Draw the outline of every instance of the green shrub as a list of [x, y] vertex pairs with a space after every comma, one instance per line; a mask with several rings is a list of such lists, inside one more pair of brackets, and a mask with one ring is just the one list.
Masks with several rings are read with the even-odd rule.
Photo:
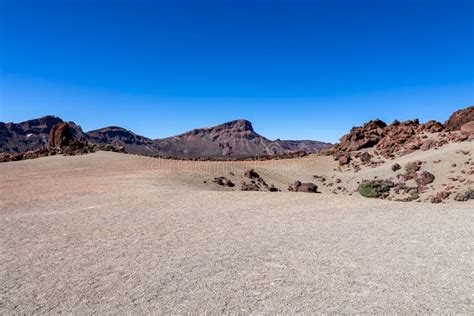
[[369, 198], [377, 198], [384, 197], [390, 190], [394, 185], [394, 183], [390, 181], [386, 180], [373, 180], [369, 181], [364, 181], [360, 184], [358, 188], [358, 192], [363, 196]]

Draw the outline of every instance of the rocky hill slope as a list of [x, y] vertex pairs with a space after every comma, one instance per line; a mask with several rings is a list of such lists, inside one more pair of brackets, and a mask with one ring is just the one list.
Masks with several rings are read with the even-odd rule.
[[[46, 146], [48, 140], [48, 136], [53, 126], [64, 121], [58, 117], [52, 116], [45, 116], [39, 118], [19, 123], [6, 123], [0, 122], [0, 152], [9, 153], [23, 153], [29, 151], [36, 150]], [[73, 137], [77, 139], [86, 138], [86, 136], [80, 127], [73, 122], [68, 122]]]
[[262, 136], [255, 132], [250, 122], [246, 120], [236, 120], [224, 124], [208, 128], [195, 129], [189, 132], [177, 136], [153, 141], [163, 155], [188, 158], [205, 157], [215, 158], [224, 157], [240, 158], [271, 155], [277, 155], [290, 152], [301, 151], [308, 153], [312, 153], [329, 146], [328, 143], [313, 141], [292, 141], [278, 140], [272, 141]]
[[[237, 120], [213, 127], [196, 129], [183, 134], [167, 138], [153, 140], [120, 127], [112, 126], [99, 129], [84, 133], [81, 128], [73, 122], [68, 122], [73, 139], [103, 145], [110, 145], [118, 150], [134, 154], [181, 158], [218, 158], [229, 159], [286, 154], [299, 151], [307, 153], [313, 153], [320, 149], [328, 147], [330, 144], [322, 142], [306, 140], [302, 141], [287, 141], [281, 140], [271, 141], [255, 132], [250, 122], [243, 120]], [[46, 146], [48, 139], [48, 135], [54, 125], [64, 122], [60, 118], [52, 116], [47, 116], [19, 123], [0, 123], [0, 152], [11, 154], [23, 153], [40, 149]]]

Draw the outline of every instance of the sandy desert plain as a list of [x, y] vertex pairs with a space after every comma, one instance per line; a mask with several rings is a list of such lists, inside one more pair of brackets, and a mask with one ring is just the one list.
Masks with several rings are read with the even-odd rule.
[[[54, 156], [0, 164], [0, 314], [63, 313], [86, 314], [145, 313], [244, 313], [441, 313], [474, 314], [474, 201], [439, 203], [399, 202], [366, 198], [354, 193], [357, 181], [365, 178], [384, 177], [393, 173], [388, 163], [354, 172], [337, 170], [337, 163], [332, 157], [311, 155], [297, 159], [236, 162], [188, 161], [168, 160], [110, 152], [98, 152], [74, 157]], [[451, 164], [473, 158], [472, 142], [452, 143], [436, 150], [418, 151], [394, 160], [402, 165], [417, 158], [426, 162], [426, 168], [438, 176], [432, 184], [435, 190], [445, 181]], [[213, 177], [226, 176], [238, 182], [249, 168], [255, 169], [267, 183], [275, 185], [282, 192], [242, 192], [212, 183]], [[320, 194], [288, 192], [287, 186], [297, 180], [314, 182], [314, 175], [340, 179], [347, 189], [347, 194], [334, 194], [331, 189], [318, 183]], [[459, 154], [469, 150], [469, 155]]]

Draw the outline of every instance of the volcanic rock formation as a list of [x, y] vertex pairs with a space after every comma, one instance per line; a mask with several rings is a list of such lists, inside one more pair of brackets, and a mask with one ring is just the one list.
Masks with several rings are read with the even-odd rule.
[[465, 132], [474, 133], [474, 106], [470, 106], [470, 107], [456, 111], [450, 117], [445, 123], [445, 127], [450, 130], [457, 131], [461, 131]]
[[[213, 127], [196, 129], [186, 133], [167, 138], [153, 140], [137, 134], [123, 128], [114, 126], [99, 129], [84, 133], [81, 128], [72, 122], [68, 122], [71, 138], [97, 144], [102, 148], [108, 145], [118, 150], [134, 154], [185, 159], [229, 159], [282, 157], [287, 158], [295, 157], [314, 152], [331, 145], [323, 142], [305, 140], [301, 141], [269, 140], [255, 132], [250, 122], [245, 120], [237, 120]], [[14, 154], [22, 153], [33, 150], [37, 150], [47, 145], [49, 132], [54, 125], [65, 121], [51, 115], [37, 119], [20, 123], [0, 123], [0, 152]]]

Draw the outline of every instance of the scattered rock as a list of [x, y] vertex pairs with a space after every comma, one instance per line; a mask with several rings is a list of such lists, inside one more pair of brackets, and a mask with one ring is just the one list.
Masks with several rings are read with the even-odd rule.
[[289, 186], [288, 189], [290, 191], [299, 192], [314, 193], [318, 193], [318, 187], [313, 183], [303, 183], [299, 181], [296, 181], [294, 184]]
[[419, 160], [414, 160], [416, 161], [411, 161], [406, 164], [405, 166], [405, 170], [409, 173], [415, 172], [419, 170], [420, 170], [422, 162]]
[[468, 189], [468, 190], [462, 193], [458, 193], [455, 197], [454, 200], [459, 201], [466, 201], [474, 199], [474, 190], [472, 189]]
[[434, 203], [437, 204], [442, 202], [442, 200], [437, 196], [432, 196], [434, 197], [431, 197], [430, 201], [432, 202], [430, 203]]
[[395, 172], [401, 169], [401, 168], [400, 164], [396, 163], [392, 165], [391, 168], [393, 172]]
[[424, 186], [434, 181], [435, 177], [434, 175], [427, 171], [422, 171], [419, 175], [418, 174], [415, 180], [416, 182], [419, 186]]
[[241, 191], [260, 191], [260, 187], [257, 184], [253, 183], [247, 183], [244, 181], [242, 181], [241, 186]]
[[270, 192], [280, 192], [280, 190], [273, 185], [271, 185], [269, 189]]
[[222, 177], [215, 177], [213, 181], [215, 183], [221, 186], [230, 187], [234, 187], [235, 185], [230, 179], [220, 176]]
[[365, 153], [362, 153], [359, 157], [362, 163], [366, 164], [369, 163], [372, 157], [368, 152], [363, 152]]
[[342, 166], [346, 165], [350, 163], [351, 159], [350, 155], [342, 155], [337, 158], [338, 162], [339, 160], [339, 165]]
[[249, 169], [251, 170], [247, 170], [244, 174], [246, 177], [251, 178], [260, 178], [260, 175], [253, 169]]

